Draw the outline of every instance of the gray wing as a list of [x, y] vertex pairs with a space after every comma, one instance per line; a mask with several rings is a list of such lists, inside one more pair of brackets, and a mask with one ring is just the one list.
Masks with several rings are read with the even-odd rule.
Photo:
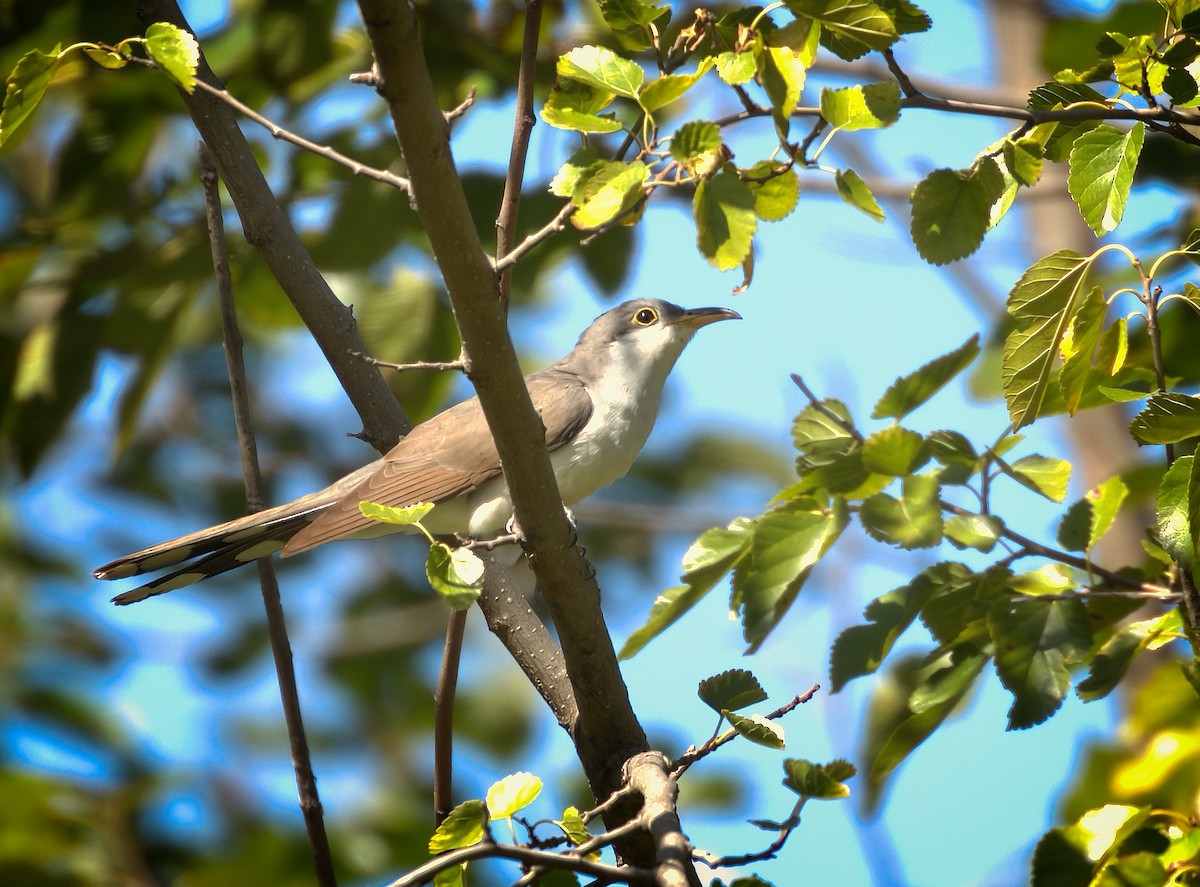
[[[374, 525], [361, 514], [359, 503], [366, 500], [397, 508], [424, 502], [441, 503], [470, 492], [502, 474], [500, 459], [477, 398], [471, 398], [419, 425], [383, 458], [376, 471], [292, 537], [282, 551], [285, 557], [331, 541], [351, 536]], [[592, 415], [593, 403], [581, 381], [573, 375], [552, 372], [535, 374], [525, 380], [532, 400], [545, 428], [547, 449], [551, 452], [570, 440]]]

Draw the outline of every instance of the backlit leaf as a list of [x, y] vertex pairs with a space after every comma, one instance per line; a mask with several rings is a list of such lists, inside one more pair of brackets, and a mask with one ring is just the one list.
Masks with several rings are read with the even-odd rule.
[[7, 78], [5, 95], [0, 116], [0, 149], [8, 142], [39, 105], [47, 90], [59, 63], [61, 45], [57, 45], [49, 54], [33, 49], [22, 57]]
[[1043, 722], [1060, 707], [1069, 684], [1068, 666], [1082, 659], [1090, 647], [1092, 636], [1087, 610], [1080, 599], [1052, 600], [1033, 598], [997, 602], [989, 615], [989, 627], [995, 646], [996, 669], [1002, 683], [1015, 697], [1009, 713], [1008, 729], [1022, 729]]
[[724, 711], [723, 715], [737, 733], [756, 744], [776, 749], [783, 749], [785, 744], [783, 727], [760, 715], [743, 716], [731, 711]]
[[969, 514], [965, 515], [953, 515], [945, 520], [944, 532], [947, 539], [958, 548], [971, 548], [985, 553], [990, 552], [999, 540], [1004, 529], [1004, 522], [994, 515], [978, 514]]
[[898, 499], [886, 493], [878, 493], [863, 501], [860, 511], [860, 519], [865, 530], [872, 538], [908, 549], [933, 547], [942, 540], [943, 524], [939, 499], [940, 487], [936, 474], [909, 475], [903, 479], [901, 497]]
[[1100, 286], [1093, 286], [1080, 301], [1060, 346], [1063, 362], [1059, 375], [1059, 384], [1068, 413], [1073, 415], [1079, 408], [1092, 365], [1093, 356], [1101, 335], [1108, 306]]
[[740, 267], [751, 250], [752, 239], [757, 227], [757, 218], [754, 211], [754, 196], [737, 175], [728, 171], [723, 171], [698, 183], [693, 201], [693, 211], [697, 228], [698, 244], [701, 254], [713, 265], [722, 271]]
[[923, 437], [917, 432], [895, 425], [883, 429], [871, 435], [863, 444], [862, 457], [864, 467], [871, 472], [896, 477], [909, 475], [920, 468], [930, 458]]
[[193, 35], [177, 26], [164, 22], [157, 22], [148, 27], [146, 33], [146, 48], [149, 55], [177, 84], [190, 93], [195, 89], [195, 74], [199, 59], [199, 47]]
[[435, 507], [434, 503], [426, 502], [403, 507], [388, 506], [363, 500], [359, 505], [360, 512], [370, 520], [397, 525], [415, 525], [421, 520]]
[[883, 222], [885, 218], [884, 212], [863, 179], [852, 169], [847, 169], [836, 172], [835, 181], [837, 192], [843, 201], [867, 215], [878, 222]]
[[1160, 484], [1156, 499], [1156, 521], [1159, 544], [1174, 561], [1190, 571], [1195, 563], [1195, 552], [1189, 512], [1189, 493], [1193, 469], [1194, 455], [1188, 455], [1176, 459], [1167, 470]]
[[507, 776], [493, 784], [486, 793], [486, 804], [489, 816], [493, 820], [509, 818], [532, 802], [541, 793], [542, 781], [537, 777], [527, 772], [522, 771]]
[[[466, 610], [479, 598], [482, 578], [482, 564], [472, 553], [466, 552], [474, 561], [467, 561], [466, 575], [460, 574], [459, 570], [463, 565], [463, 557], [443, 543], [436, 542], [431, 545], [426, 562], [426, 576], [431, 586], [453, 610]], [[475, 569], [474, 562], [479, 562], [479, 570]]]
[[648, 169], [640, 160], [627, 163], [616, 161], [599, 161], [596, 170], [578, 186], [572, 198], [578, 209], [571, 217], [572, 225], [582, 229], [597, 228], [609, 222], [634, 205], [643, 195], [643, 188], [648, 175]]
[[876, 404], [871, 417], [877, 419], [889, 417], [900, 419], [926, 402], [975, 360], [980, 351], [978, 334], [975, 334], [960, 347], [927, 363], [912, 373], [896, 379]]
[[1059, 347], [1084, 295], [1084, 282], [1094, 257], [1082, 257], [1071, 250], [1061, 250], [1038, 261], [1025, 272], [1008, 295], [1008, 311], [1017, 324], [1006, 340], [1002, 368], [1002, 380], [1007, 404], [1014, 429], [1019, 429], [1036, 418], [1045, 401]]
[[609, 133], [621, 130], [621, 123], [611, 115], [601, 116], [597, 113], [607, 107], [612, 101], [614, 94], [574, 80], [560, 79], [554, 84], [540, 113], [544, 121], [557, 128], [587, 133]]
[[756, 215], [764, 221], [772, 222], [781, 220], [791, 213], [798, 201], [799, 191], [799, 178], [791, 167], [777, 173], [777, 165], [769, 161], [761, 161], [743, 172], [743, 177], [754, 198], [754, 210]]
[[644, 80], [644, 72], [640, 66], [604, 47], [585, 45], [572, 50], [558, 59], [556, 70], [559, 77], [578, 81], [607, 92], [636, 100]]
[[1100, 125], [1076, 139], [1071, 149], [1068, 188], [1085, 221], [1098, 237], [1115, 229], [1123, 216], [1145, 135], [1145, 125], [1139, 121], [1127, 132], [1106, 124]]
[[915, 245], [923, 258], [932, 264], [941, 265], [966, 257], [978, 249], [990, 225], [990, 209], [1004, 191], [1004, 178], [995, 162], [989, 158], [983, 158], [967, 170], [938, 169], [932, 172], [914, 188], [911, 198], [912, 210], [911, 233]]
[[483, 838], [484, 828], [484, 801], [473, 798], [454, 807], [443, 822], [438, 826], [428, 844], [429, 852], [435, 854], [476, 844]]
[[630, 636], [620, 650], [619, 658], [628, 659], [678, 619], [707, 594], [748, 551], [754, 524], [748, 519], [738, 518], [725, 529], [714, 528], [703, 533], [684, 555], [682, 580], [685, 584], [671, 588], [661, 594], [653, 605], [647, 622]]
[[735, 599], [741, 611], [744, 636], [751, 652], [756, 649], [780, 620], [798, 595], [812, 568], [828, 550], [847, 524], [845, 510], [839, 499], [830, 507], [824, 507], [813, 501], [801, 499], [791, 502], [764, 515], [756, 522], [748, 554], [737, 563], [734, 576]]
[[1071, 474], [1071, 465], [1068, 461], [1037, 455], [1030, 455], [1017, 460], [1011, 464], [1011, 474], [1017, 481], [1054, 502], [1061, 503], [1065, 498]]
[[1130, 422], [1130, 433], [1142, 444], [1163, 444], [1176, 443], [1191, 437], [1200, 436], [1200, 397], [1174, 392], [1158, 392], [1149, 398], [1146, 405]]
[[796, 759], [786, 759], [784, 763], [785, 777], [783, 784], [801, 796], [817, 799], [838, 799], [849, 797], [851, 790], [841, 781], [854, 775], [856, 769], [846, 761], [836, 761], [826, 765], [818, 765], [806, 760]]
[[900, 112], [900, 88], [894, 81], [861, 85], [857, 85], [841, 89], [823, 89], [820, 98], [821, 115], [832, 127], [848, 131], [886, 127], [896, 122]]

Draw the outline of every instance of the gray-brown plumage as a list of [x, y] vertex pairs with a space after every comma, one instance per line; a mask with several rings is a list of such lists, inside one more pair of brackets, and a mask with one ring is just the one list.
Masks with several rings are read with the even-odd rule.
[[[488, 538], [501, 532], [513, 514], [495, 445], [477, 399], [473, 397], [420, 424], [383, 457], [327, 487], [286, 504], [156, 545], [110, 562], [94, 571], [98, 579], [118, 579], [174, 567], [178, 569], [113, 598], [114, 603], [128, 604], [199, 581], [281, 550], [284, 557], [334, 540], [382, 535], [402, 528], [369, 520], [360, 513], [359, 502], [368, 501], [399, 508], [429, 501], [436, 506], [421, 522], [433, 533]], [[546, 430], [546, 443], [563, 500], [569, 506], [626, 473], [652, 428], [665, 378], [696, 329], [713, 321], [739, 316], [726, 309], [685, 309], [656, 299], [626, 302], [601, 316], [584, 332], [574, 350], [560, 361], [526, 378], [527, 389]]]

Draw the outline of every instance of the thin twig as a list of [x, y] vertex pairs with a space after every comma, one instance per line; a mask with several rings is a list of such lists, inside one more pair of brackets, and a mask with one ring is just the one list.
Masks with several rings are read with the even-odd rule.
[[574, 204], [566, 203], [552, 219], [539, 230], [529, 235], [502, 257], [493, 260], [493, 264], [496, 271], [503, 272], [515, 265], [524, 255], [554, 235], [565, 229], [568, 220], [576, 209]]
[[864, 439], [860, 431], [844, 418], [838, 415], [817, 397], [798, 374], [792, 373], [790, 379], [797, 385], [813, 407], [828, 418], [848, 434], [861, 443]]
[[[672, 776], [677, 777], [681, 775], [695, 763], [710, 754], [718, 748], [731, 741], [739, 735], [736, 731], [730, 730], [720, 736], [715, 736], [700, 746], [691, 748], [675, 761], [671, 771]], [[809, 702], [820, 689], [820, 684], [814, 684], [808, 691], [795, 697], [783, 706], [765, 715], [768, 720], [776, 720], [789, 713], [800, 705]]]
[[477, 93], [477, 86], [471, 86], [463, 100], [451, 110], [444, 113], [444, 118], [449, 125], [466, 114], [466, 113], [473, 105], [475, 101]]
[[[322, 887], [336, 887], [336, 878], [303, 723], [290, 645], [276, 577], [269, 557], [257, 561], [268, 629], [289, 741], [300, 803], [318, 883]], [[248, 388], [242, 352], [242, 339], [238, 328], [222, 217], [215, 162], [206, 146], [201, 145], [200, 158], [212, 254], [220, 305], [225, 353], [229, 369], [233, 409], [245, 480], [248, 510], [252, 512], [263, 509], [262, 482], [250, 413]]]
[[561, 854], [513, 845], [488, 842], [477, 844], [442, 854], [387, 885], [387, 887], [415, 887], [432, 881], [434, 876], [441, 872], [474, 860], [491, 858], [516, 860], [524, 865], [573, 871], [591, 878], [600, 884], [621, 883], [650, 886], [655, 884], [655, 870], [628, 866], [617, 866], [596, 862], [571, 854]]
[[[517, 220], [531, 131], [536, 122], [533, 112], [533, 93], [536, 77], [536, 62], [542, 10], [541, 0], [527, 0], [514, 113], [514, 126], [504, 190], [496, 223], [496, 259], [501, 260], [511, 251]], [[502, 302], [507, 305], [510, 296], [511, 276], [507, 268], [499, 274], [499, 289]]]
[[453, 722], [454, 704], [467, 616], [467, 610], [452, 610], [448, 621], [442, 659], [442, 663], [434, 699], [434, 757], [433, 798], [435, 821], [439, 826], [453, 808], [452, 791], [453, 759]]
[[778, 837], [764, 850], [740, 855], [717, 857], [707, 853], [695, 853], [694, 857], [712, 868], [737, 867], [774, 858], [786, 843], [791, 834], [800, 823], [800, 813], [809, 797], [803, 795], [796, 803], [789, 817], [781, 824]]
[[400, 372], [414, 370], [441, 371], [465, 371], [465, 361], [461, 358], [449, 361], [421, 361], [398, 363], [386, 361], [361, 352], [351, 351], [351, 355], [371, 365]]

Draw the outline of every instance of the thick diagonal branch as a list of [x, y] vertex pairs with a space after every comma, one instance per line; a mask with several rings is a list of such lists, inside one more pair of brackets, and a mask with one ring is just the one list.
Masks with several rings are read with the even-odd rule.
[[[214, 155], [221, 177], [237, 209], [247, 241], [256, 248], [323, 352], [358, 413], [363, 425], [361, 437], [381, 452], [386, 452], [411, 427], [378, 369], [352, 355], [367, 351], [350, 309], [337, 299], [304, 247], [282, 207], [276, 201], [229, 106], [213, 96], [200, 91], [181, 94], [195, 126]], [[175, 0], [139, 0], [138, 15], [147, 24], [162, 20], [191, 31]], [[201, 54], [197, 77], [218, 89], [222, 85]]]
[[[413, 7], [390, 0], [358, 0], [374, 53], [377, 89], [390, 108], [422, 224], [440, 268], [462, 336], [470, 375], [497, 446], [517, 516], [532, 553], [532, 562], [557, 628], [579, 712], [570, 732], [594, 792], [602, 799], [620, 786], [622, 762], [648, 747], [644, 732], [634, 716], [599, 606], [599, 590], [592, 571], [577, 547], [555, 483], [541, 425], [528, 396], [508, 332], [496, 272], [483, 249], [450, 151], [449, 132], [425, 63]], [[633, 864], [652, 860], [652, 848], [646, 843], [627, 843], [620, 851]]]

